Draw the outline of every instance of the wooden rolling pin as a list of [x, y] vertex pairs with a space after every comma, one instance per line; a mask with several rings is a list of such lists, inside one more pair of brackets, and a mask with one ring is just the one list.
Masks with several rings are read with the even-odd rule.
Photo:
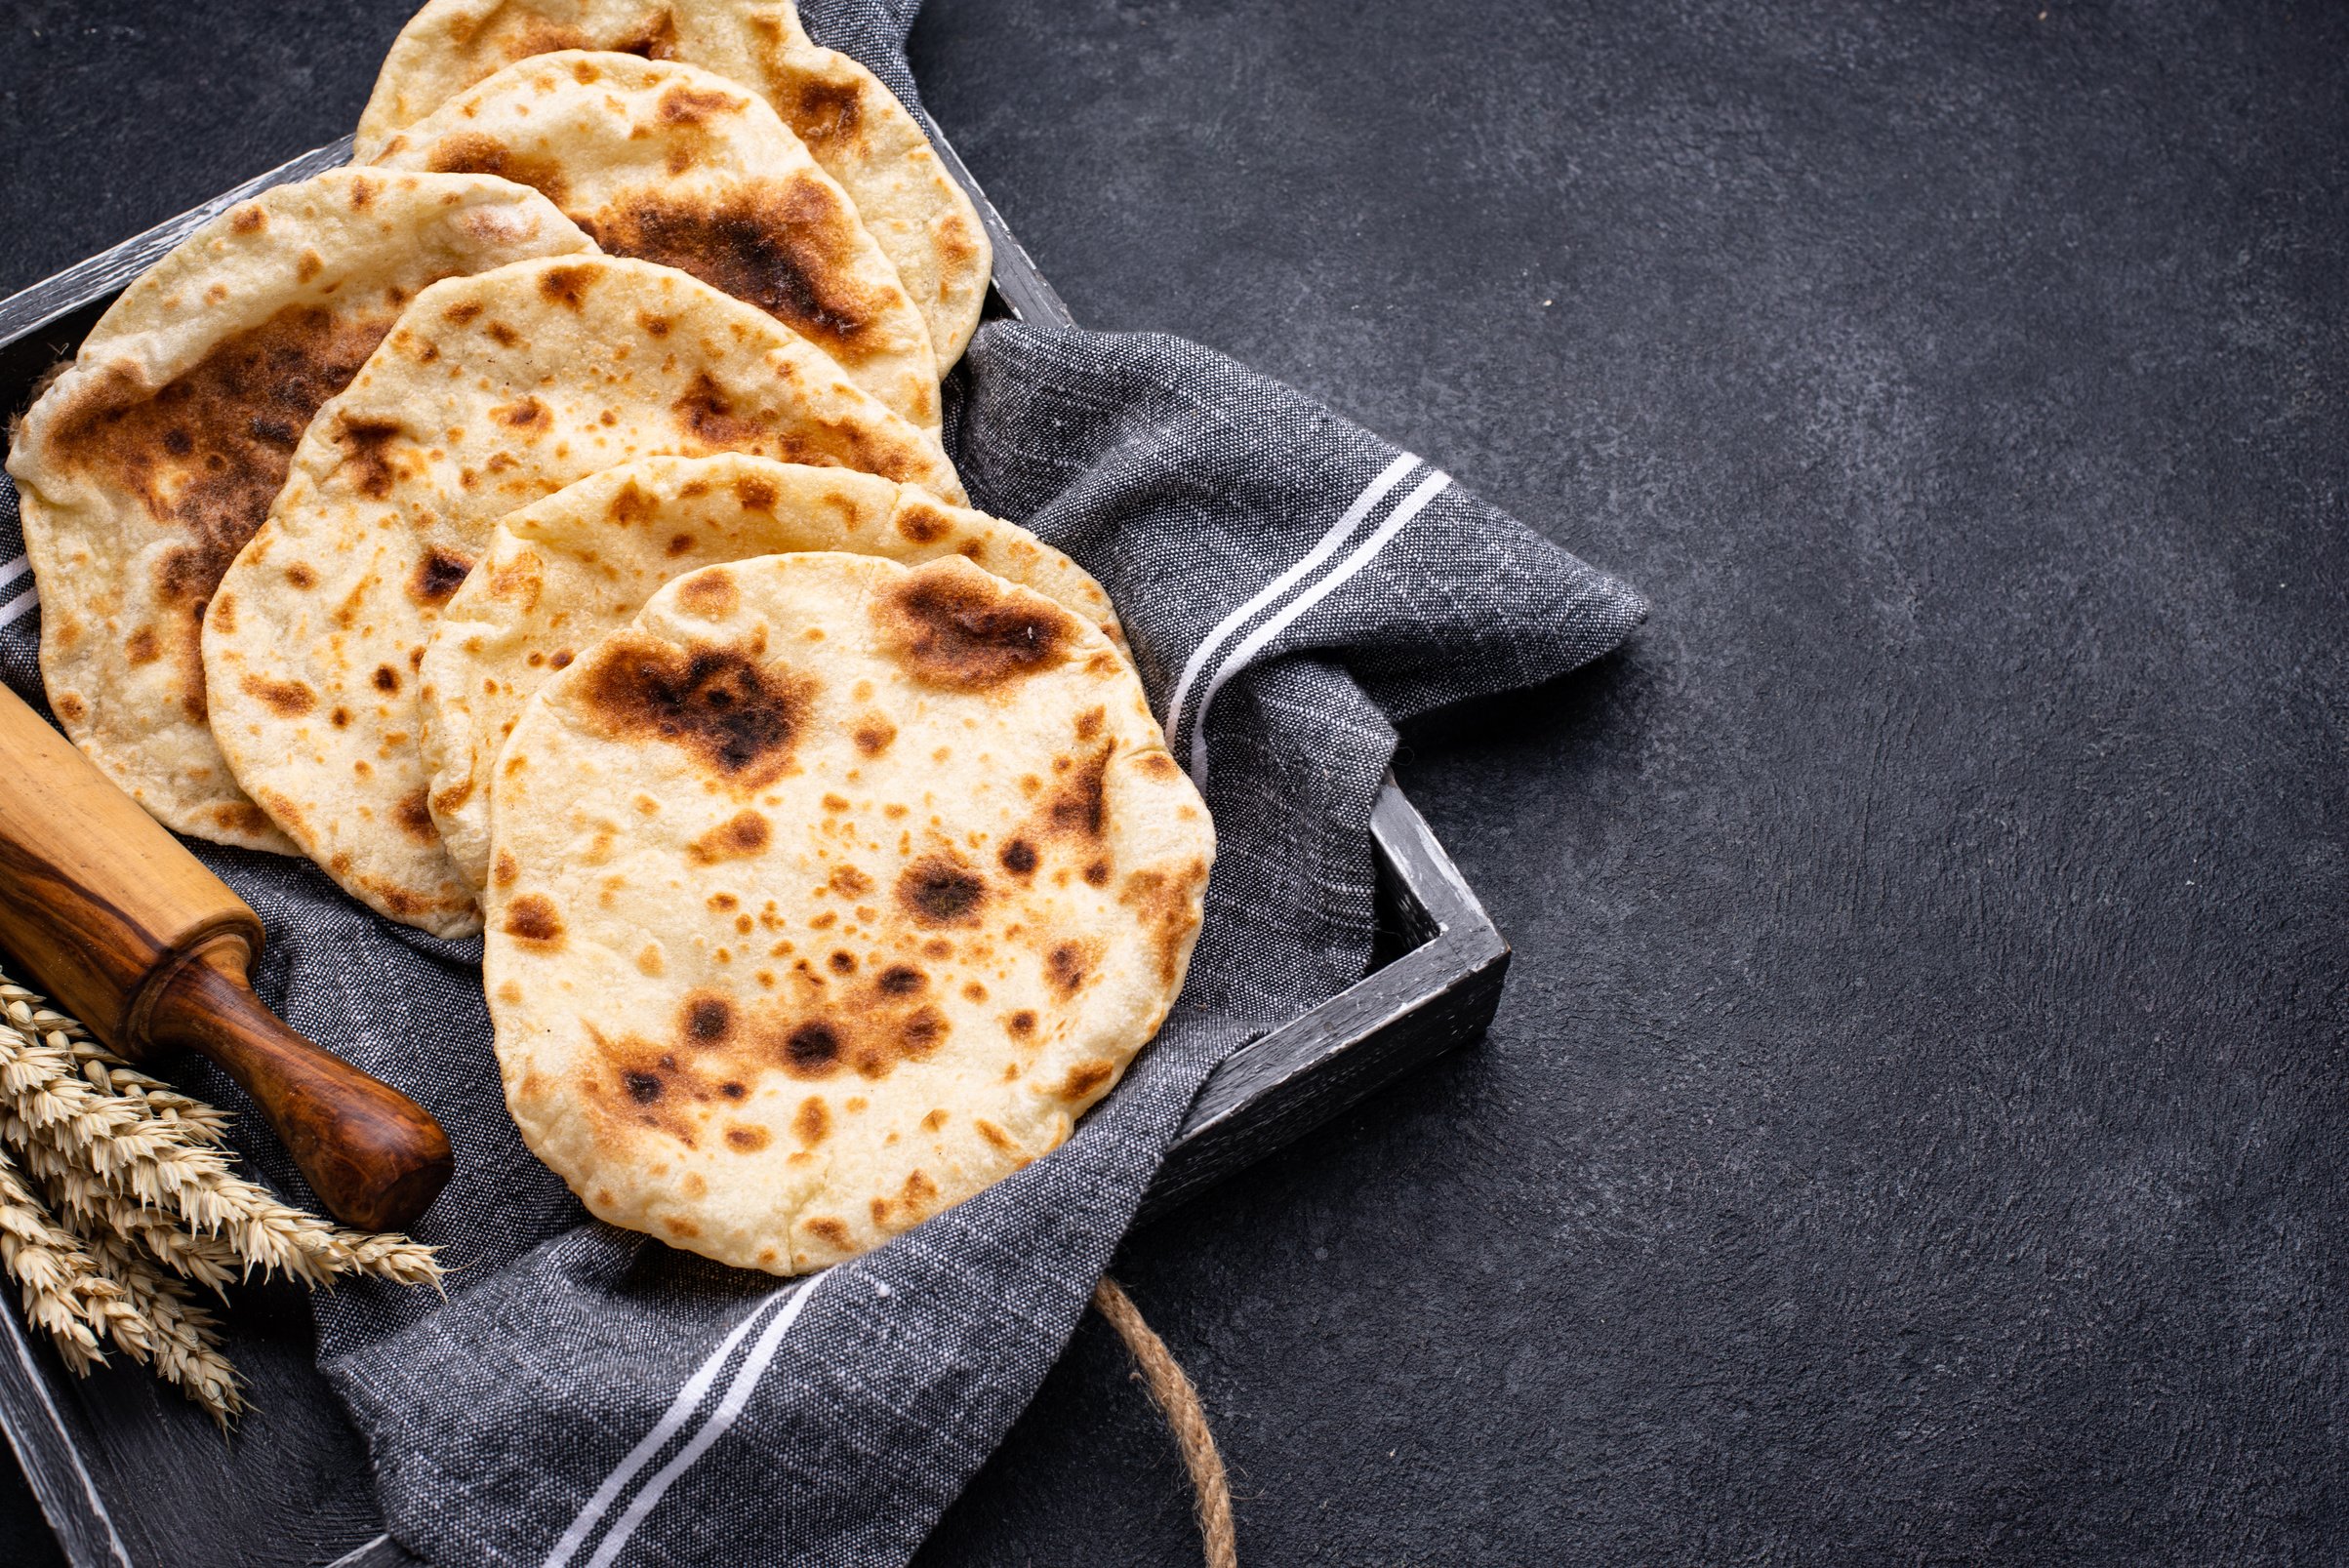
[[436, 1198], [454, 1169], [451, 1147], [441, 1126], [417, 1104], [293, 1031], [256, 997], [247, 980], [263, 942], [262, 922], [240, 899], [23, 702], [0, 686], [0, 946], [25, 967], [34, 983], [122, 1058], [142, 1063], [173, 1048], [190, 1048], [221, 1065], [252, 1096], [327, 1209], [346, 1224], [373, 1230], [405, 1228]]

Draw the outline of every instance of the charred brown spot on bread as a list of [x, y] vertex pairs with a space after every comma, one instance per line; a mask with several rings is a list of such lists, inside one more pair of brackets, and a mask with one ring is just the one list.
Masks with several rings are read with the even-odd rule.
[[657, 515], [658, 502], [630, 477], [607, 502], [606, 514], [615, 525], [626, 527], [647, 523]]
[[910, 500], [900, 507], [896, 523], [897, 531], [910, 542], [921, 545], [932, 544], [945, 538], [952, 530], [953, 522], [937, 507]]
[[165, 627], [167, 645], [183, 647], [190, 678], [201, 681], [197, 638], [202, 610], [229, 564], [262, 523], [286, 477], [294, 451], [316, 410], [345, 386], [390, 327], [390, 317], [336, 314], [322, 306], [288, 306], [253, 328], [220, 341], [197, 364], [156, 390], [125, 372], [108, 373], [57, 416], [52, 436], [59, 464], [136, 496], [151, 518], [181, 537], [159, 559], [157, 585], [166, 601], [187, 613], [185, 624]]
[[935, 1006], [924, 1005], [912, 1010], [898, 1026], [897, 1037], [905, 1055], [917, 1060], [928, 1057], [946, 1037], [951, 1026], [945, 1014]]
[[365, 176], [358, 176], [350, 181], [349, 190], [350, 204], [354, 211], [364, 212], [371, 206], [382, 185], [378, 181]]
[[739, 788], [756, 788], [782, 774], [813, 701], [814, 681], [775, 666], [765, 667], [732, 648], [705, 645], [683, 647], [640, 633], [623, 632], [604, 641], [579, 687], [589, 714], [608, 736], [650, 736], [686, 749], [711, 771]]
[[738, 504], [747, 510], [772, 512], [779, 499], [779, 493], [773, 484], [764, 478], [749, 475], [741, 475], [736, 478], [732, 488]]
[[736, 1025], [736, 1015], [733, 1002], [716, 992], [699, 991], [687, 995], [680, 1011], [680, 1033], [685, 1044], [697, 1050], [709, 1050], [723, 1045], [734, 1036]]
[[437, 173], [489, 175], [535, 188], [558, 205], [564, 201], [569, 188], [561, 167], [555, 160], [535, 157], [512, 148], [499, 139], [483, 133], [461, 131], [446, 135], [431, 146], [426, 167]]
[[1005, 869], [1018, 876], [1025, 877], [1033, 874], [1038, 863], [1036, 847], [1025, 838], [1016, 837], [1005, 844], [998, 857], [999, 862]]
[[1053, 987], [1064, 997], [1072, 996], [1085, 985], [1099, 959], [1096, 944], [1073, 942], [1059, 943], [1046, 956], [1046, 976]]
[[485, 307], [482, 302], [475, 300], [461, 300], [443, 308], [442, 319], [453, 326], [464, 327], [479, 316]]
[[771, 825], [766, 818], [755, 811], [744, 810], [691, 841], [687, 847], [688, 858], [696, 864], [705, 865], [756, 857], [767, 849], [772, 839]]
[[672, 126], [699, 127], [711, 117], [724, 114], [737, 108], [744, 101], [738, 96], [721, 90], [700, 88], [680, 81], [664, 91], [656, 102], [656, 116], [661, 123]]
[[306, 715], [315, 708], [317, 700], [314, 690], [299, 680], [280, 681], [247, 672], [239, 680], [244, 692], [260, 701], [279, 717], [292, 718]]
[[547, 952], [559, 951], [564, 940], [564, 927], [551, 901], [545, 896], [536, 893], [517, 896], [507, 906], [503, 930], [529, 950]]
[[1014, 588], [952, 556], [914, 569], [876, 598], [873, 613], [885, 643], [919, 680], [958, 691], [986, 691], [1033, 674], [1060, 663], [1080, 628], [1072, 617], [1049, 601]]
[[1002, 1128], [983, 1117], [973, 1117], [973, 1128], [984, 1141], [1000, 1152], [1016, 1155], [1020, 1152], [1017, 1145]]
[[829, 1245], [844, 1251], [850, 1244], [850, 1233], [844, 1223], [830, 1217], [818, 1216], [802, 1219], [799, 1223], [800, 1228]]
[[870, 892], [873, 885], [871, 878], [854, 865], [843, 863], [834, 866], [828, 878], [827, 885], [834, 892], [845, 898], [858, 898]]
[[438, 842], [438, 834], [430, 814], [425, 789], [420, 788], [400, 798], [394, 807], [393, 814], [398, 826], [413, 839], [427, 844]]
[[701, 371], [671, 407], [685, 432], [715, 449], [746, 447], [769, 432], [766, 424], [755, 419], [737, 416], [733, 400], [707, 371]]
[[828, 1023], [812, 1021], [798, 1025], [784, 1035], [782, 1055], [786, 1070], [798, 1077], [820, 1077], [829, 1075], [837, 1068], [842, 1052], [840, 1033]]
[[488, 414], [494, 422], [510, 429], [527, 434], [542, 434], [552, 426], [552, 416], [547, 406], [536, 397], [526, 396], [516, 401], [492, 407]]
[[896, 725], [882, 714], [869, 714], [859, 720], [852, 734], [853, 743], [861, 753], [869, 757], [880, 755], [894, 742], [898, 734]]
[[1079, 1102], [1088, 1099], [1099, 1091], [1114, 1074], [1115, 1069], [1111, 1064], [1096, 1061], [1077, 1064], [1071, 1068], [1056, 1093], [1063, 1101]]
[[345, 418], [340, 419], [333, 438], [346, 450], [345, 464], [352, 468], [355, 485], [362, 494], [379, 501], [390, 495], [398, 475], [389, 458], [389, 446], [404, 432], [396, 422]]
[[1098, 842], [1105, 834], [1108, 812], [1106, 785], [1106, 772], [1114, 747], [1106, 744], [1079, 757], [1055, 759], [1056, 784], [1042, 811], [1044, 829], [1051, 836]]
[[805, 79], [784, 106], [786, 117], [801, 140], [812, 143], [833, 142], [855, 137], [862, 119], [859, 86], [854, 80]]
[[1039, 1021], [1034, 1010], [1021, 1009], [1011, 1014], [1005, 1021], [1006, 1030], [1016, 1038], [1025, 1039], [1034, 1035]]
[[129, 663], [135, 666], [154, 663], [161, 655], [161, 641], [152, 625], [142, 625], [126, 640], [126, 653]]
[[413, 571], [408, 587], [410, 597], [419, 604], [437, 607], [454, 595], [471, 570], [470, 561], [434, 545], [427, 549]]
[[256, 203], [248, 203], [235, 208], [230, 216], [230, 225], [233, 231], [240, 234], [252, 234], [260, 232], [265, 228], [267, 221], [266, 212]]
[[1176, 981], [1200, 919], [1199, 901], [1211, 872], [1210, 862], [1198, 856], [1176, 869], [1145, 868], [1128, 873], [1121, 886], [1118, 903], [1137, 911], [1139, 924], [1156, 961], [1161, 981], [1170, 985]]
[[500, 888], [510, 887], [518, 877], [518, 863], [509, 851], [502, 849], [497, 853], [492, 871], [492, 884]]
[[387, 694], [395, 694], [400, 690], [401, 682], [399, 674], [388, 664], [379, 664], [371, 677], [371, 682], [376, 689]]
[[830, 1130], [830, 1117], [828, 1104], [820, 1096], [811, 1096], [803, 1100], [792, 1118], [792, 1132], [803, 1146], [813, 1146], [822, 1142]]
[[854, 955], [844, 949], [832, 951], [828, 960], [828, 966], [835, 973], [843, 976], [853, 974], [858, 967], [858, 961]]
[[916, 860], [900, 874], [895, 889], [897, 902], [921, 927], [973, 926], [988, 895], [985, 881], [969, 868], [945, 856], [933, 855]]
[[213, 815], [216, 824], [224, 830], [252, 835], [262, 835], [270, 832], [273, 824], [260, 808], [247, 802], [235, 802], [222, 805], [214, 809]]
[[668, 192], [641, 194], [581, 220], [580, 224], [605, 252], [673, 266], [774, 316], [838, 357], [853, 359], [885, 307], [885, 299], [857, 280], [856, 216], [836, 192], [812, 172], [802, 178], [737, 184], [713, 199]]
[[587, 264], [548, 267], [540, 273], [537, 286], [539, 294], [548, 302], [574, 311], [583, 311], [587, 293], [596, 280], [596, 267]]
[[1161, 780], [1170, 780], [1180, 775], [1181, 767], [1168, 752], [1161, 750], [1152, 750], [1140, 754], [1136, 760], [1137, 767], [1154, 778]]
[[875, 987], [882, 995], [890, 997], [905, 997], [917, 994], [927, 985], [927, 976], [919, 969], [908, 964], [895, 964], [885, 967], [875, 979]]
[[712, 566], [692, 574], [683, 580], [677, 589], [678, 600], [684, 609], [704, 619], [718, 620], [731, 616], [740, 608], [741, 595], [733, 575], [724, 566]]
[[296, 588], [305, 590], [316, 586], [318, 580], [316, 574], [306, 563], [297, 562], [287, 568], [285, 575], [286, 581]]
[[726, 1127], [723, 1137], [728, 1146], [742, 1153], [753, 1153], [767, 1147], [771, 1142], [772, 1135], [766, 1127], [754, 1124], [735, 1123]]

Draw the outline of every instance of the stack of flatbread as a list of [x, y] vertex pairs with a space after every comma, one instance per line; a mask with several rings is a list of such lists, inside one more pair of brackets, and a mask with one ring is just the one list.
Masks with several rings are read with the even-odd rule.
[[53, 710], [79, 747], [170, 827], [223, 843], [305, 856], [380, 914], [446, 938], [485, 931], [485, 974], [510, 1106], [528, 1142], [599, 1215], [728, 1262], [791, 1273], [862, 1251], [1054, 1147], [1154, 1032], [1182, 983], [1214, 847], [1211, 824], [1150, 713], [1107, 594], [1075, 564], [1013, 524], [972, 510], [940, 442], [940, 382], [976, 327], [990, 261], [978, 218], [900, 102], [859, 65], [807, 40], [790, 5], [719, 0], [432, 0], [396, 40], [358, 130], [358, 166], [268, 191], [211, 221], [123, 295], [14, 432], [9, 459], [43, 604], [42, 663]]

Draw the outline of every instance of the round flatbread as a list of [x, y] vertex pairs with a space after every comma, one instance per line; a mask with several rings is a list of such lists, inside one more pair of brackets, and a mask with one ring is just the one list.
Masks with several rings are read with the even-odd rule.
[[430, 780], [430, 813], [451, 858], [476, 889], [487, 878], [490, 857], [489, 802], [492, 766], [526, 700], [584, 648], [629, 623], [661, 584], [706, 565], [784, 552], [835, 551], [915, 562], [952, 554], [1052, 598], [1124, 647], [1113, 605], [1104, 590], [1075, 563], [1013, 523], [939, 503], [921, 491], [869, 475], [730, 454], [705, 458], [654, 458], [597, 473], [503, 520], [477, 567], [445, 608], [422, 664], [422, 756]]
[[960, 503], [962, 490], [934, 442], [845, 380], [835, 363], [759, 311], [671, 268], [611, 257], [522, 263], [434, 285], [419, 296], [343, 394], [318, 411], [266, 523], [232, 564], [207, 611], [203, 649], [215, 735], [239, 782], [288, 836], [348, 890], [385, 914], [445, 937], [478, 929], [474, 896], [442, 848], [427, 808], [416, 677], [433, 623], [484, 549], [497, 519], [589, 473], [644, 456], [729, 450], [883, 473]]
[[115, 783], [172, 829], [218, 842], [292, 854], [293, 846], [238, 786], [210, 731], [199, 634], [204, 609], [230, 561], [263, 521], [313, 411], [344, 386], [413, 297], [434, 281], [527, 258], [592, 252], [592, 242], [538, 194], [494, 178], [339, 171], [268, 190], [206, 222], [122, 294], [15, 432], [7, 463], [18, 484], [26, 547], [42, 600], [41, 663], [51, 706], [74, 743]]
[[709, 567], [668, 584], [630, 626], [589, 649], [528, 704], [498, 767], [485, 978], [507, 1102], [526, 1142], [601, 1218], [733, 1265], [796, 1273], [860, 1254], [1056, 1147], [1158, 1028], [1183, 983], [1214, 850], [1209, 816], [1163, 743], [1132, 669], [1098, 628], [955, 556], [910, 568], [872, 557], [802, 553]]
[[854, 382], [910, 421], [936, 435], [940, 417], [938, 373], [924, 321], [846, 195], [758, 95], [708, 70], [623, 55], [569, 51], [531, 58], [501, 70], [390, 140], [374, 161], [380, 167], [495, 174], [533, 186], [552, 200], [607, 252], [673, 265], [765, 310], [835, 358]]
[[607, 51], [695, 63], [759, 92], [847, 193], [924, 317], [941, 373], [957, 361], [981, 314], [991, 271], [991, 250], [977, 213], [903, 103], [862, 64], [808, 39], [791, 5], [751, 0], [430, 0], [408, 21], [388, 53], [357, 130], [358, 156], [370, 159], [393, 137], [484, 78], [516, 60], [559, 50]]

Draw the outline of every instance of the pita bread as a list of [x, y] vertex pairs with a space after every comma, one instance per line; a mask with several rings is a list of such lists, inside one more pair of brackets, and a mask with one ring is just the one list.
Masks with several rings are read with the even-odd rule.
[[732, 1265], [796, 1273], [860, 1254], [1055, 1148], [1159, 1027], [1184, 980], [1214, 850], [1206, 809], [1166, 749], [1134, 672], [1101, 632], [1053, 602], [951, 556], [916, 567], [837, 553], [783, 555], [698, 570], [658, 591], [635, 623], [588, 649], [528, 703], [498, 767], [485, 978], [507, 1103], [527, 1143], [599, 1217]]
[[607, 51], [695, 63], [759, 92], [849, 196], [926, 320], [940, 372], [953, 366], [978, 322], [991, 273], [990, 245], [976, 212], [907, 108], [871, 72], [844, 55], [814, 45], [786, 0], [431, 0], [408, 21], [388, 53], [357, 130], [358, 156], [371, 159], [392, 137], [484, 78], [516, 60], [558, 50]]
[[446, 937], [478, 928], [473, 896], [441, 846], [427, 810], [415, 679], [433, 622], [485, 547], [497, 519], [591, 472], [643, 456], [739, 449], [789, 461], [867, 468], [961, 502], [959, 483], [933, 442], [843, 379], [837, 365], [764, 314], [674, 269], [616, 258], [588, 257], [522, 263], [437, 284], [420, 294], [345, 390], [313, 418], [267, 522], [230, 567], [207, 612], [203, 650], [215, 734], [239, 782], [289, 836], [349, 891], [385, 914]]
[[934, 436], [940, 420], [938, 374], [924, 321], [840, 187], [818, 167], [762, 98], [707, 70], [622, 55], [569, 51], [533, 58], [506, 67], [389, 141], [375, 162], [379, 167], [494, 174], [537, 187], [609, 253], [673, 265], [763, 309], [836, 359], [856, 383]]
[[662, 583], [706, 565], [776, 553], [829, 551], [875, 555], [910, 563], [953, 554], [1049, 597], [1103, 631], [1122, 652], [1124, 641], [1109, 597], [1081, 568], [1018, 526], [975, 511], [946, 506], [919, 491], [865, 474], [732, 455], [649, 459], [592, 475], [502, 521], [476, 569], [446, 606], [422, 664], [422, 756], [430, 781], [430, 813], [452, 860], [476, 889], [486, 881], [490, 860], [489, 801], [492, 766], [525, 701], [579, 651], [630, 622]]
[[53, 710], [80, 750], [168, 827], [218, 842], [292, 854], [295, 848], [237, 785], [210, 732], [199, 641], [202, 615], [223, 570], [264, 518], [312, 412], [345, 384], [413, 297], [431, 282], [524, 258], [592, 252], [592, 243], [539, 194], [482, 176], [396, 176], [340, 171], [268, 190], [207, 222], [124, 292], [86, 338], [77, 357], [26, 415], [8, 455], [43, 609], [41, 663]]

